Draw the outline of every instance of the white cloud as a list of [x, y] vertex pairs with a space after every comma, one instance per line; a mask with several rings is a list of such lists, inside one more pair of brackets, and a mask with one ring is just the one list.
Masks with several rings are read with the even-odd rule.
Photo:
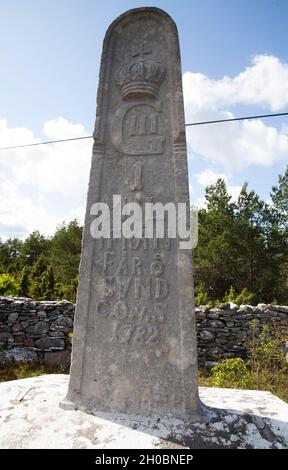
[[[226, 77], [219, 80], [213, 80], [202, 74], [188, 72], [183, 75], [186, 122], [192, 122], [232, 118], [234, 117], [230, 110], [234, 105], [255, 105], [267, 107], [272, 111], [282, 110], [288, 103], [288, 65], [281, 62], [277, 57], [261, 55], [254, 58], [251, 66], [234, 78]], [[187, 136], [190, 152], [202, 155], [209, 161], [223, 166], [226, 172], [235, 169], [255, 165], [269, 167], [280, 161], [287, 161], [288, 143], [287, 126], [283, 125], [281, 130], [267, 125], [261, 120], [252, 120], [221, 124], [212, 124], [187, 128]]]
[[34, 230], [39, 230], [43, 233], [48, 234], [54, 231], [56, 226], [61, 220], [46, 211], [44, 207], [30, 197], [25, 197], [19, 188], [9, 180], [7, 180], [1, 176], [0, 181], [0, 216], [1, 224], [0, 229], [1, 231], [0, 238], [6, 238], [13, 235], [21, 238]]
[[[1, 147], [6, 147], [13, 146], [22, 145], [39, 142], [35, 137], [33, 131], [26, 128], [8, 128], [6, 119], [0, 119], [0, 137]], [[3, 152], [1, 156], [2, 159]]]
[[[86, 191], [92, 150], [92, 143], [89, 139], [81, 141], [74, 141], [27, 148], [3, 151], [1, 155], [1, 163], [9, 169], [13, 176], [13, 181], [19, 184], [29, 184], [37, 188], [42, 193], [58, 192], [62, 195], [73, 197], [83, 195], [83, 191]], [[44, 123], [43, 132], [46, 136], [52, 139], [65, 138], [70, 138], [88, 135], [84, 128], [81, 124], [72, 124], [60, 116], [60, 118], [53, 120]], [[7, 141], [7, 134], [13, 143], [13, 134], [15, 133], [14, 146], [21, 142], [19, 135], [19, 129], [8, 129], [7, 124], [0, 129], [0, 141]], [[20, 129], [23, 135], [31, 136], [29, 143], [36, 142], [32, 131]]]
[[224, 76], [222, 79], [216, 80], [210, 79], [206, 76], [202, 74], [188, 72], [184, 74], [184, 83], [191, 86], [189, 94], [186, 98], [187, 105], [192, 104], [194, 111], [206, 109], [219, 109], [238, 104], [251, 105], [256, 104], [270, 109], [275, 112], [287, 107], [288, 103], [288, 64], [282, 63], [279, 58], [270, 55], [258, 55], [251, 59], [252, 64], [235, 77]]
[[55, 140], [58, 139], [66, 139], [87, 136], [88, 134], [82, 124], [73, 124], [69, 122], [63, 117], [59, 117], [56, 119], [44, 122], [43, 130], [43, 134], [47, 137]]
[[[229, 172], [233, 169], [244, 168], [253, 165], [259, 165], [267, 168], [278, 162], [283, 162], [287, 161], [288, 146], [288, 135], [277, 130], [276, 128], [265, 125], [262, 120], [256, 120], [252, 121], [236, 122], [224, 124], [215, 124], [207, 126], [199, 126], [188, 129], [187, 134], [187, 138], [189, 145], [189, 149], [193, 152], [201, 155], [212, 163], [220, 164]], [[231, 113], [223, 112], [217, 112], [210, 113], [211, 119], [220, 119], [227, 117], [231, 117]], [[199, 119], [199, 115], [190, 118], [194, 120]]]
[[199, 197], [194, 200], [190, 201], [191, 206], [192, 205], [199, 210], [201, 209], [205, 209], [207, 207], [207, 203], [205, 197], [201, 196], [202, 197]]
[[[224, 180], [226, 184], [228, 194], [230, 195], [233, 201], [237, 201], [240, 192], [242, 188], [238, 185], [234, 185], [230, 183], [231, 176], [224, 173], [217, 172], [209, 168], [208, 168], [200, 173], [195, 174], [195, 178], [200, 185], [205, 188], [210, 185], [214, 185], [220, 178]], [[199, 198], [198, 203], [201, 207], [205, 207], [204, 203], [205, 199], [203, 198]]]
[[227, 176], [226, 174], [217, 172], [208, 168], [202, 172], [194, 175], [196, 179], [200, 185], [205, 187], [216, 183], [219, 178], [223, 179], [226, 181], [228, 177]]
[[240, 192], [242, 188], [241, 186], [236, 185], [232, 185], [228, 184], [227, 187], [228, 194], [231, 196], [231, 200], [232, 202], [236, 202], [238, 199]]
[[195, 192], [193, 187], [191, 183], [189, 183], [189, 193], [191, 198], [191, 195]]
[[[228, 194], [231, 196], [231, 202], [236, 202], [238, 199], [242, 187], [237, 185], [227, 185], [227, 190]], [[199, 209], [202, 209], [207, 207], [207, 202], [204, 196], [201, 196], [195, 199], [191, 198], [190, 203], [194, 206]]]
[[[57, 224], [76, 218], [83, 220], [84, 209], [92, 150], [92, 140], [76, 141], [3, 151], [1, 152], [0, 169], [1, 178], [0, 183], [0, 237], [6, 237], [8, 233], [23, 237], [33, 230], [37, 229], [46, 234], [53, 233]], [[60, 116], [58, 119], [45, 122], [43, 126], [43, 134], [50, 139], [68, 138], [89, 135], [82, 124], [73, 124]], [[23, 128], [9, 128], [6, 121], [2, 120], [0, 124], [0, 138], [1, 146], [7, 146], [38, 142], [43, 139], [36, 138], [31, 130]]]

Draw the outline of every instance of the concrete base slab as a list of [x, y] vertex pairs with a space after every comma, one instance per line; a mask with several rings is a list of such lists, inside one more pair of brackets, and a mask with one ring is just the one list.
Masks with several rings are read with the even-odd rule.
[[66, 394], [68, 383], [68, 375], [48, 375], [20, 380], [0, 383], [0, 448], [53, 448], [131, 449], [216, 448], [288, 448], [288, 405], [268, 392], [210, 388], [200, 388], [200, 398], [208, 407], [209, 423], [192, 423], [169, 417], [165, 418], [132, 416], [101, 413], [93, 415], [77, 410], [64, 410], [58, 406]]

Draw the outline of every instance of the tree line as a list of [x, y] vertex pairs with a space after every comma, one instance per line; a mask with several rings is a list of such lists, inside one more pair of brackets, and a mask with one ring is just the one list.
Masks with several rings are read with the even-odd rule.
[[66, 299], [71, 301], [75, 301], [78, 282], [78, 268], [80, 260], [82, 232], [82, 228], [76, 219], [67, 224], [63, 223], [56, 231], [52, 237], [46, 237], [37, 231], [32, 232], [24, 241], [17, 238], [10, 238], [4, 242], [0, 241], [0, 295], [16, 295], [33, 298], [39, 300], [55, 300]]
[[[198, 245], [193, 251], [193, 264], [197, 304], [206, 304], [215, 305], [223, 301], [234, 301], [238, 303], [247, 303], [270, 302], [288, 304], [288, 166], [283, 175], [279, 175], [278, 184], [272, 187], [269, 202], [265, 202], [253, 191], [248, 190], [248, 184], [244, 183], [236, 203], [231, 200], [224, 180], [219, 178], [215, 185], [208, 186], [205, 193], [206, 207], [199, 211], [199, 222]], [[17, 238], [10, 238], [5, 241], [0, 241], [0, 295], [14, 295], [25, 296], [40, 300], [56, 300], [65, 299], [75, 301], [78, 282], [78, 269], [80, 260], [82, 228], [76, 219], [69, 223], [60, 225], [52, 237], [46, 237], [37, 231], [33, 232], [23, 241]]]
[[247, 183], [244, 184], [239, 195], [237, 202], [232, 202], [223, 179], [219, 179], [216, 184], [206, 188], [206, 197], [207, 208], [199, 211], [199, 240], [198, 245], [193, 254], [196, 290], [196, 302], [200, 304], [211, 303], [219, 301], [237, 301], [236, 303], [255, 303], [262, 302], [288, 304], [288, 166], [283, 175], [279, 175], [278, 184], [272, 187], [269, 202], [265, 202], [253, 191], [249, 191]]

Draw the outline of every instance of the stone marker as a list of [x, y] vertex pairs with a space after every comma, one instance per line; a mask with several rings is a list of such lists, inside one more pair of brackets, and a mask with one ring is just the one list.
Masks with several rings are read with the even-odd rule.
[[201, 406], [198, 395], [197, 372], [197, 359], [192, 272], [191, 250], [179, 249], [178, 239], [135, 239], [116, 238], [96, 240], [90, 234], [91, 223], [95, 218], [90, 211], [94, 203], [101, 201], [111, 205], [113, 195], [121, 195], [123, 202], [154, 203], [182, 202], [189, 203], [186, 144], [179, 47], [177, 29], [172, 19], [164, 12], [156, 8], [142, 8], [128, 11], [113, 22], [108, 30], [104, 41], [97, 101], [97, 111], [92, 162], [85, 223], [73, 343], [72, 362], [68, 394], [62, 406], [82, 409], [94, 413], [100, 411], [146, 415], [171, 415], [199, 420]]
[[[197, 422], [187, 423], [187, 419], [161, 418], [160, 425], [158, 416], [135, 416], [101, 413], [97, 416], [76, 411], [67, 412], [58, 408], [59, 402], [67, 389], [68, 381], [67, 375], [55, 374], [44, 375], [0, 383], [1, 410], [0, 417], [0, 449], [98, 449], [97, 456], [107, 457], [118, 454], [99, 452], [103, 449], [154, 449], [157, 455], [162, 451], [167, 455], [167, 449], [171, 458], [170, 462], [163, 458], [162, 463], [175, 464], [175, 457], [183, 457], [177, 462], [192, 465], [191, 461], [182, 461], [192, 453], [175, 453], [175, 449], [217, 449], [221, 448], [248, 449], [288, 449], [288, 404], [266, 391], [260, 391], [199, 387], [200, 396], [209, 406], [209, 426], [201, 425]], [[118, 455], [114, 465], [122, 465]], [[155, 465], [159, 462], [155, 459]]]

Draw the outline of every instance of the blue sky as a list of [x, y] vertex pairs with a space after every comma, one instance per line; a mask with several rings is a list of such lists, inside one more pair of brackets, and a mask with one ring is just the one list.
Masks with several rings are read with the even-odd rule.
[[[127, 9], [147, 5], [145, 1], [111, 0], [38, 0], [1, 0], [0, 5], [0, 58], [1, 62], [0, 87], [0, 146], [18, 144], [50, 139], [91, 134], [94, 126], [96, 96], [100, 56], [104, 34], [112, 20]], [[179, 31], [187, 122], [191, 121], [270, 112], [283, 112], [288, 110], [288, 30], [287, 26], [288, 4], [287, 0], [164, 0], [149, 4], [166, 10], [176, 22]], [[25, 236], [29, 231], [38, 228], [45, 233], [52, 233], [59, 222], [83, 215], [90, 161], [91, 145], [90, 141], [72, 144], [61, 144], [31, 150], [0, 152], [0, 237]], [[191, 129], [187, 132], [189, 155], [189, 171], [192, 203], [201, 204], [205, 185], [215, 181], [218, 175], [225, 177], [231, 194], [235, 197], [244, 180], [266, 200], [269, 196], [269, 191], [288, 162], [288, 118], [276, 118], [263, 121], [205, 126]]]

